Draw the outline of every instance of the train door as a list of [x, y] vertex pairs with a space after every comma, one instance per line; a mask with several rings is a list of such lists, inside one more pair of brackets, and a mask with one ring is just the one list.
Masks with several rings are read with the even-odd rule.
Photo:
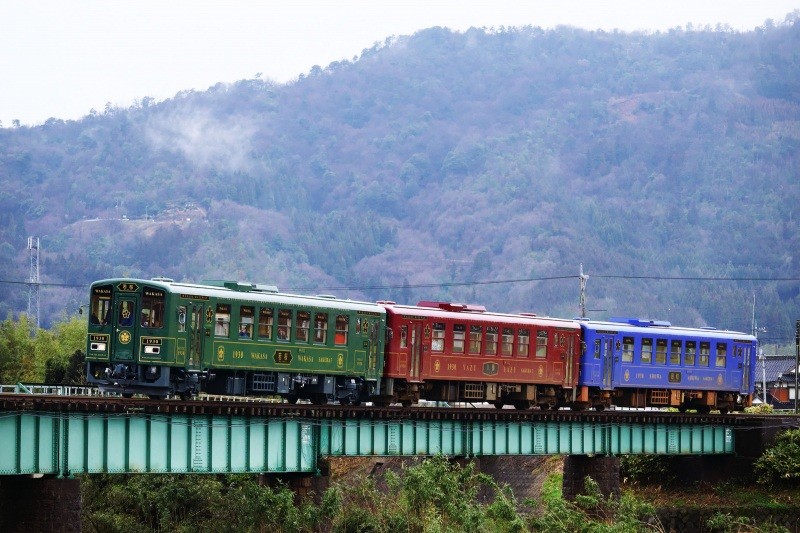
[[612, 389], [613, 385], [613, 374], [614, 352], [614, 337], [606, 334], [602, 334], [599, 336], [601, 344], [601, 360], [603, 379], [603, 389], [608, 390]]
[[420, 322], [413, 322], [409, 324], [410, 328], [410, 340], [408, 350], [409, 366], [408, 364], [410, 381], [420, 381], [420, 371], [422, 362], [423, 344], [423, 324]]
[[734, 343], [733, 351], [734, 349], [735, 368], [736, 368], [734, 376], [739, 386], [739, 392], [742, 394], [750, 394], [751, 370], [750, 360], [755, 358], [754, 350], [756, 350], [755, 346], [751, 344], [742, 344]]
[[378, 379], [378, 351], [380, 347], [380, 339], [379, 335], [380, 327], [380, 320], [368, 320], [368, 340], [364, 341], [367, 357], [367, 366], [366, 375], [368, 379]]
[[114, 306], [113, 324], [115, 332], [113, 339], [113, 345], [111, 351], [114, 355], [114, 359], [118, 361], [133, 361], [135, 358], [135, 346], [137, 318], [138, 300], [138, 296], [134, 293], [125, 293], [116, 295], [116, 300]]
[[566, 388], [572, 388], [575, 384], [574, 374], [575, 342], [574, 334], [570, 333], [565, 335], [566, 339], [566, 353], [565, 370], [563, 378], [562, 386]]
[[202, 364], [203, 349], [205, 334], [203, 304], [192, 304], [189, 310], [188, 323], [186, 328], [188, 337], [188, 361], [187, 368], [193, 370], [197, 370], [201, 368]]

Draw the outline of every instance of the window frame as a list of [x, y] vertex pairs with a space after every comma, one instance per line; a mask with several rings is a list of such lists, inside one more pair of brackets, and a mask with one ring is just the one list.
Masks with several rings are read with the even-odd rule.
[[478, 355], [482, 354], [483, 332], [483, 326], [479, 325], [470, 325], [469, 338], [469, 354]]
[[[652, 364], [653, 360], [653, 338], [646, 337], [641, 338], [640, 363], [643, 364]], [[645, 354], [647, 354], [647, 358], [645, 358]]]
[[528, 358], [530, 353], [530, 330], [526, 328], [520, 328], [517, 333], [517, 356], [521, 358]]
[[274, 310], [270, 307], [260, 307], [259, 312], [258, 339], [261, 340], [271, 340], [273, 337], [273, 330], [275, 325], [274, 320]]
[[511, 327], [504, 327], [501, 329], [500, 348], [500, 355], [503, 357], [510, 357], [513, 355], [514, 341], [514, 329]]
[[466, 324], [453, 324], [452, 351], [454, 353], [462, 354], [465, 352], [466, 330]]

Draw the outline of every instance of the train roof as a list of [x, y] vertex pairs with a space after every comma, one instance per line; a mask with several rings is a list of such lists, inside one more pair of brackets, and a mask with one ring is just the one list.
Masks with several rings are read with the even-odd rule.
[[714, 339], [729, 339], [733, 338], [749, 342], [756, 341], [756, 337], [746, 333], [737, 331], [720, 330], [713, 328], [705, 328], [674, 326], [668, 322], [643, 319], [627, 318], [613, 318], [608, 321], [601, 321], [580, 319], [580, 324], [588, 329], [621, 332], [625, 332], [640, 335], [685, 336], [693, 336]]
[[265, 302], [294, 305], [306, 305], [318, 307], [334, 308], [350, 311], [357, 311], [385, 314], [384, 308], [374, 303], [337, 298], [330, 295], [303, 295], [287, 293], [282, 293], [274, 286], [253, 284], [248, 282], [215, 280], [192, 283], [178, 282], [165, 278], [142, 279], [130, 278], [112, 278], [93, 282], [92, 286], [123, 283], [140, 283], [152, 287], [157, 287], [174, 294], [185, 294], [191, 296], [202, 296], [251, 302]]
[[578, 330], [580, 327], [577, 321], [565, 319], [538, 316], [530, 313], [503, 313], [486, 311], [485, 307], [476, 305], [446, 302], [422, 301], [415, 306], [400, 304], [388, 301], [379, 301], [378, 303], [386, 307], [388, 312], [400, 315], [411, 315], [429, 318], [439, 318], [451, 320], [460, 319], [466, 321], [499, 322], [517, 324], [521, 326], [545, 326], [565, 328]]

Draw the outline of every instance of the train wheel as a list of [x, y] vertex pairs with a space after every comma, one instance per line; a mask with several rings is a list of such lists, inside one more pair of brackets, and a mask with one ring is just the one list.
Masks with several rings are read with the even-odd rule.
[[599, 404], [595, 406], [595, 410], [599, 412], [601, 412], [605, 410], [605, 405], [601, 404]]
[[412, 405], [412, 401], [407, 399], [406, 400], [402, 400], [400, 403], [402, 407], [407, 408], [408, 408]]
[[728, 414], [729, 410], [729, 408], [725, 407], [721, 407], [719, 410], [719, 411], [721, 415], [725, 415]]
[[531, 402], [526, 400], [518, 400], [513, 403], [514, 408], [518, 410], [526, 410], [530, 408], [531, 406]]
[[684, 405], [682, 405], [678, 407], [678, 411], [681, 413], [686, 413], [687, 409], [688, 408]]
[[285, 398], [288, 403], [292, 404], [296, 404], [298, 401], [298, 396], [296, 395], [289, 395]]
[[494, 407], [498, 409], [503, 409], [504, 405], [504, 403], [502, 400], [498, 400], [494, 402], [493, 403]]
[[347, 397], [340, 398], [339, 401], [340, 405], [349, 405], [351, 402], [351, 400], [349, 396], [345, 396]]
[[697, 408], [697, 410], [698, 414], [702, 414], [705, 415], [709, 414], [711, 410], [711, 406], [701, 406]]
[[121, 396], [126, 399], [129, 399], [133, 397], [133, 394], [131, 393], [122, 393]]

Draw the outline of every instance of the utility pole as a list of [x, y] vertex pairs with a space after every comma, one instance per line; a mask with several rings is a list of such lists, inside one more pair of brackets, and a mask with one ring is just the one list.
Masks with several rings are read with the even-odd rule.
[[798, 415], [798, 368], [800, 365], [800, 320], [796, 320], [796, 336], [795, 334], [796, 347], [795, 371], [794, 374], [795, 379], [794, 392], [794, 413]]
[[579, 277], [580, 279], [580, 298], [579, 307], [580, 305], [581, 318], [586, 318], [585, 292], [586, 288], [586, 284], [588, 280], [589, 276], [583, 274], [582, 262], [580, 265]]
[[28, 317], [32, 330], [34, 326], [38, 330], [40, 324], [39, 320], [40, 304], [39, 290], [40, 286], [39, 269], [39, 257], [40, 241], [38, 237], [28, 237], [28, 247], [30, 258], [29, 293], [28, 296]]
[[[768, 403], [767, 402], [766, 373], [766, 359], [762, 348], [760, 350], [757, 358], [761, 361], [762, 367], [762, 395], [764, 404]], [[751, 323], [751, 333], [757, 340], [758, 330], [755, 315], [756, 296], [754, 291], [753, 294], [752, 314]]]

